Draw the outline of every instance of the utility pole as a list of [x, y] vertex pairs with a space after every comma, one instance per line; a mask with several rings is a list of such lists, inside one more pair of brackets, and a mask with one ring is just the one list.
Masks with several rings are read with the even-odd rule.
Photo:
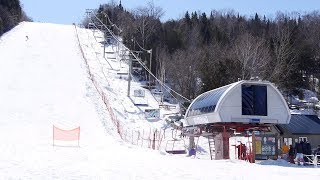
[[[91, 14], [92, 10], [90, 9], [86, 9], [86, 14], [88, 19], [89, 17], [91, 20]], [[90, 22], [89, 21], [87, 29], [88, 27], [89, 29], [89, 26]]]
[[[120, 52], [120, 41], [118, 41], [117, 46], [117, 54], [121, 53]], [[118, 36], [117, 38], [119, 38]]]
[[164, 68], [162, 74], [161, 72], [162, 75], [161, 82], [164, 83], [162, 84], [160, 84], [161, 86], [160, 85], [161, 89], [161, 104], [163, 104], [164, 94], [163, 89], [163, 84], [164, 84], [165, 84], [165, 70]]
[[[120, 49], [120, 32], [118, 32], [118, 37], [115, 37], [118, 39], [117, 43], [118, 41], [117, 46], [117, 52], [119, 55]], [[113, 27], [116, 27], [117, 28], [115, 25], [115, 24], [110, 25]], [[113, 29], [114, 29], [115, 28], [113, 28]]]
[[150, 61], [149, 66], [150, 64], [149, 71], [150, 69], [149, 76], [149, 91], [151, 88], [151, 74], [152, 70], [151, 72], [152, 62], [152, 49], [151, 49], [147, 52], [150, 53]]
[[192, 130], [191, 128], [190, 133], [191, 135], [189, 137], [189, 144], [188, 149], [190, 152], [190, 150], [195, 148], [194, 133], [195, 133], [193, 128]]
[[105, 38], [104, 43], [103, 56], [105, 59], [105, 51], [107, 39], [106, 34], [106, 32], [104, 32], [104, 38], [105, 36], [104, 40]]
[[132, 66], [132, 61], [133, 59], [129, 57], [129, 66], [128, 81], [128, 87], [127, 96], [130, 97], [130, 92], [131, 80]]
[[103, 54], [104, 59], [105, 57], [105, 51], [106, 45], [106, 41], [104, 41], [104, 45]]

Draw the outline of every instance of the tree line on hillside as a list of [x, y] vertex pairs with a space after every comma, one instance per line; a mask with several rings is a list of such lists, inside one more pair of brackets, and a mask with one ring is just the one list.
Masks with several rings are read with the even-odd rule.
[[[191, 99], [203, 92], [235, 82], [241, 79], [248, 79], [255, 77], [272, 82], [286, 94], [298, 94], [300, 87], [318, 92], [317, 79], [320, 79], [320, 13], [316, 11], [301, 15], [297, 13], [284, 14], [280, 12], [276, 14], [275, 18], [270, 19], [256, 14], [252, 17], [245, 17], [231, 10], [227, 11], [212, 11], [208, 14], [199, 11], [195, 12], [186, 12], [183, 18], [161, 22], [160, 19], [164, 13], [162, 9], [151, 2], [145, 6], [128, 11], [120, 4], [112, 2], [102, 5], [94, 12], [106, 25], [111, 25], [107, 18], [121, 28], [121, 35], [125, 44], [132, 50], [152, 49], [152, 72], [159, 77], [166, 75], [166, 79], [178, 92]], [[141, 54], [141, 59], [149, 64], [149, 53]]]
[[24, 21], [31, 21], [31, 20], [22, 9], [21, 5], [19, 0], [0, 0], [0, 36], [4, 33], [8, 31], [18, 24], [19, 22]]

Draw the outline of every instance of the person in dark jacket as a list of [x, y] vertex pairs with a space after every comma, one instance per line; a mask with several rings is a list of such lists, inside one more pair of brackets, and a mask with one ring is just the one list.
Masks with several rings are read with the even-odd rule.
[[305, 159], [305, 162], [309, 162], [311, 160], [309, 159], [310, 157], [310, 155], [312, 155], [312, 150], [311, 145], [307, 140], [305, 143], [306, 149], [306, 153], [303, 154], [306, 154], [308, 157], [309, 155], [309, 158], [305, 157], [304, 161]]
[[245, 144], [241, 143], [240, 144], [236, 146], [238, 150], [238, 159], [244, 160], [246, 155], [246, 148]]
[[306, 146], [307, 150], [307, 153], [305, 154], [310, 155], [312, 154], [312, 150], [311, 145], [307, 140]]
[[294, 160], [295, 150], [292, 145], [290, 145], [288, 154], [289, 156], [289, 162], [293, 164], [295, 163]]
[[319, 147], [315, 150], [314, 155], [320, 155], [320, 145], [317, 146]]
[[299, 142], [301, 143], [296, 143], [295, 149], [296, 151], [296, 156], [295, 161], [299, 162], [298, 163], [298, 165], [302, 164], [304, 163], [303, 150], [303, 146], [304, 142], [302, 141]]
[[307, 144], [306, 140], [299, 142], [302, 143], [302, 148], [303, 154], [307, 154]]
[[298, 140], [299, 139], [295, 139], [295, 143], [294, 147], [296, 154], [297, 152], [298, 146], [300, 146], [300, 144]]
[[[306, 140], [299, 142], [302, 143], [302, 151], [303, 155], [307, 155], [307, 144]], [[307, 162], [308, 160], [309, 159], [305, 156], [303, 156], [304, 162]]]

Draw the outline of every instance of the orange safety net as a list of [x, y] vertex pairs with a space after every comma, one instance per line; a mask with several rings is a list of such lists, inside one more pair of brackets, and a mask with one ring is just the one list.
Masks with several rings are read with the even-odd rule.
[[54, 126], [53, 127], [53, 140], [68, 141], [77, 141], [75, 140], [79, 141], [80, 137], [80, 127], [70, 130], [65, 130], [58, 128]]

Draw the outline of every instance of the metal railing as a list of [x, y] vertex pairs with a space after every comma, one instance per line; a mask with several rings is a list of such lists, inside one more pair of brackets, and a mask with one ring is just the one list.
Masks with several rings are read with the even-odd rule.
[[317, 168], [318, 165], [320, 165], [320, 155], [305, 155], [305, 154], [302, 156], [306, 157], [308, 161], [304, 163], [311, 165], [313, 165]]

